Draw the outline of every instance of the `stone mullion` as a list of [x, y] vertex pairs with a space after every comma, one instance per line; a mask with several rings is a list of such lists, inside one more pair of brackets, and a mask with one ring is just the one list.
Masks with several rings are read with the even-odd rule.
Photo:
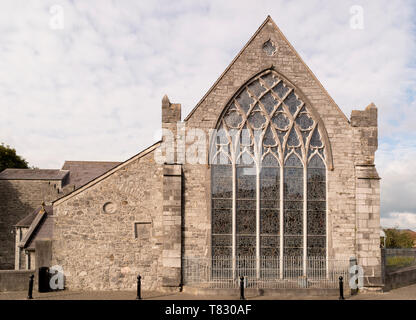
[[[280, 274], [280, 278], [283, 279], [284, 275], [284, 219], [284, 180], [285, 178], [284, 173], [285, 159], [284, 155], [285, 145], [285, 138], [284, 138], [281, 145], [281, 151], [280, 158], [281, 162], [280, 171], [280, 213], [280, 227], [279, 225], [280, 231], [280, 259], [279, 264]], [[283, 109], [286, 113], [285, 107], [284, 107], [282, 103]], [[280, 144], [280, 140], [278, 139], [279, 140], [279, 144]]]
[[[288, 139], [290, 135], [290, 133], [292, 129], [295, 125], [294, 119], [293, 118], [289, 118], [289, 119], [291, 122], [288, 127], [287, 133], [286, 134], [283, 139], [283, 143], [284, 149], [282, 149], [283, 161], [287, 160], [285, 159], [290, 155], [289, 151], [286, 157], [284, 156], [286, 149], [288, 149], [289, 148], [287, 144]], [[294, 148], [295, 147], [292, 147], [292, 151], [295, 151]], [[296, 130], [295, 131], [296, 133]]]
[[[307, 193], [308, 173], [308, 152], [305, 145], [307, 141], [303, 142], [302, 134], [300, 134], [300, 138], [301, 146], [303, 146], [303, 168], [304, 166], [303, 175], [303, 231], [303, 275], [307, 277], [307, 257], [308, 259], [307, 250], [308, 239], [307, 230], [307, 223], [308, 219], [307, 212], [307, 205], [308, 197]], [[296, 118], [299, 115], [300, 111], [296, 114]], [[301, 110], [302, 105], [299, 109]], [[300, 128], [299, 129], [300, 132]]]
[[329, 226], [328, 207], [328, 172], [326, 164], [325, 165], [325, 181], [326, 185], [325, 203], [325, 220], [326, 224], [325, 226], [326, 230], [325, 231], [326, 235], [325, 240], [326, 238], [326, 273], [327, 279], [329, 276], [329, 265], [328, 267], [329, 261], [329, 240], [328, 242], [329, 234]]
[[[310, 133], [307, 138], [305, 147], [305, 151], [307, 159], [306, 164], [309, 160], [308, 155], [308, 153], [310, 146], [310, 142], [315, 129], [317, 129], [318, 124], [315, 120], [314, 122], [315, 122], [312, 127]], [[313, 156], [313, 154], [311, 154], [310, 158], [314, 157]], [[325, 161], [324, 162], [325, 164]]]
[[292, 114], [290, 113], [288, 108], [284, 101], [290, 94], [291, 93], [295, 90], [287, 86], [288, 90], [289, 89], [282, 98], [272, 90], [270, 90], [271, 93], [274, 98], [280, 102], [280, 104], [278, 104], [276, 109], [281, 105], [286, 114], [291, 116], [293, 118]]
[[[258, 159], [256, 166], [256, 272], [257, 278], [260, 278], [260, 169], [261, 171], [260, 163], [261, 163]], [[259, 157], [256, 158], [259, 159]]]
[[237, 186], [236, 179], [236, 163], [235, 158], [236, 160], [235, 154], [232, 158], [232, 211], [232, 262], [233, 278], [237, 277], [236, 276], [236, 190]]
[[[284, 85], [284, 82], [280, 79], [273, 85], [269, 87], [269, 86], [260, 76], [258, 79], [261, 84], [265, 89], [266, 87], [266, 91], [260, 94], [258, 98], [259, 100], [270, 91], [273, 97], [280, 102], [283, 102], [287, 97], [294, 89], [289, 87], [285, 86], [288, 90], [282, 98], [276, 94], [272, 89], [282, 82]], [[280, 103], [276, 106], [279, 107]]]
[[280, 167], [280, 197], [280, 201], [279, 203], [280, 207], [280, 211], [279, 215], [280, 219], [280, 224], [279, 228], [280, 234], [280, 259], [279, 264], [280, 274], [280, 278], [283, 279], [283, 269], [284, 239], [284, 215], [283, 211], [284, 207], [283, 192], [284, 178], [284, 161], [283, 161], [281, 166]]
[[[280, 102], [277, 105], [276, 110], [278, 109], [280, 105], [283, 105], [287, 107], [284, 101], [290, 94], [290, 93], [294, 90], [288, 87], [289, 90], [288, 90], [282, 98], [272, 90], [270, 88], [270, 92], [273, 97]], [[291, 115], [291, 113], [286, 110], [284, 111]]]
[[[303, 228], [303, 275], [306, 276], [307, 274], [307, 166], [305, 161], [303, 165], [304, 166], [303, 175]], [[304, 160], [307, 157], [305, 156]]]
[[259, 82], [266, 90], [266, 91], [260, 94], [258, 98], [259, 101], [263, 96], [267, 94], [268, 91], [272, 91], [270, 90], [274, 87], [273, 86], [269, 88], [268, 84], [260, 77], [264, 75], [262, 75], [260, 76], [256, 79], [260, 81]]
[[[297, 110], [293, 115], [293, 119], [296, 119], [301, 112], [302, 107], [306, 105], [305, 104], [302, 100], [297, 99], [302, 103], [298, 106], [297, 105]], [[296, 94], [295, 95], [297, 98]]]

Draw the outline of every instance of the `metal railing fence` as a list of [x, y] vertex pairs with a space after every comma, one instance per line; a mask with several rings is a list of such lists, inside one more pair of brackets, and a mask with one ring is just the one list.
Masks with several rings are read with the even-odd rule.
[[282, 258], [276, 257], [231, 257], [217, 256], [210, 258], [183, 258], [182, 266], [183, 274], [183, 284], [196, 287], [211, 288], [238, 288], [239, 284], [239, 277], [244, 276], [246, 280], [246, 288], [266, 289], [293, 288], [337, 288], [340, 276], [344, 277], [344, 281], [348, 281], [349, 260], [342, 260], [328, 259], [325, 257], [308, 257], [306, 263], [306, 270], [304, 270], [304, 264], [303, 257], [291, 256], [286, 256]]

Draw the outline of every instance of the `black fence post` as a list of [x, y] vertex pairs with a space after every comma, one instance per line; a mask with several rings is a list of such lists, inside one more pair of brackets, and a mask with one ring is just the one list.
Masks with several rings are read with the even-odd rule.
[[33, 291], [34, 277], [33, 273], [30, 277], [29, 283], [28, 294], [27, 299], [33, 299], [32, 293]]
[[[386, 250], [383, 246], [383, 248], [381, 248], [381, 271], [382, 283], [385, 289], [386, 285]], [[416, 251], [415, 252], [416, 254]]]
[[343, 278], [341, 275], [339, 278], [339, 300], [344, 300], [345, 298], [344, 299], [343, 286]]
[[140, 300], [142, 299], [141, 294], [141, 277], [142, 276], [138, 275], [137, 280], [137, 295], [136, 300]]
[[240, 300], [245, 300], [244, 291], [244, 276], [241, 276], [240, 279]]

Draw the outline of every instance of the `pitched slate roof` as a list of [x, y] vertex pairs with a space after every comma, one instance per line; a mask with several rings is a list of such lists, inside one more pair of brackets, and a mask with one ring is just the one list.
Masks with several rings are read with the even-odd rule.
[[62, 170], [66, 170], [70, 171], [68, 184], [73, 185], [78, 188], [84, 185], [99, 176], [112, 169], [122, 162], [115, 162], [93, 161], [65, 161]]
[[[70, 184], [78, 188], [104, 174], [120, 164], [120, 162], [81, 161], [66, 161], [63, 166], [62, 170], [14, 169], [7, 169], [1, 172], [3, 179], [30, 179], [39, 180], [41, 175], [45, 179], [52, 180], [53, 174], [57, 177], [62, 178], [67, 177], [66, 184]], [[52, 238], [53, 224], [53, 206], [44, 206], [44, 211], [39, 207], [17, 223], [14, 227], [25, 227], [30, 228], [18, 246], [30, 250], [35, 250], [35, 240], [40, 239], [48, 239]], [[65, 174], [60, 176], [59, 173]], [[19, 170], [18, 173], [14, 171]], [[6, 170], [7, 172], [3, 174]], [[32, 172], [27, 172], [28, 170]]]
[[0, 180], [62, 180], [68, 175], [69, 171], [65, 170], [55, 169], [13, 169], [9, 168], [0, 172]]
[[37, 209], [33, 211], [28, 215], [19, 221], [13, 226], [17, 227], [30, 227], [30, 226], [35, 218], [40, 209], [41, 208], [37, 208]]
[[28, 231], [18, 246], [27, 249], [34, 249], [34, 244], [36, 239], [42, 239], [46, 238], [50, 239], [52, 236], [53, 221], [52, 220], [53, 210], [53, 206], [41, 206], [35, 210], [35, 216], [30, 226]]
[[46, 214], [44, 218], [34, 232], [33, 236], [31, 238], [27, 244], [27, 249], [30, 250], [34, 250], [35, 248], [35, 241], [37, 240], [48, 239], [52, 239], [53, 235], [53, 213], [52, 206], [50, 206], [47, 210]]
[[120, 163], [111, 169], [96, 177], [89, 181], [81, 187], [77, 188], [71, 192], [62, 196], [62, 197], [57, 199], [52, 202], [54, 206], [55, 205], [59, 204], [76, 195], [80, 193], [111, 175], [115, 172], [123, 168], [133, 162], [158, 148], [162, 142], [161, 140], [155, 143], [142, 151], [123, 162]]

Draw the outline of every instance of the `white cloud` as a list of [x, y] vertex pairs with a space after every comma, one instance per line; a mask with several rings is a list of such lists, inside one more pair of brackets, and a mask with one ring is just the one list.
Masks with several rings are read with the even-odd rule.
[[385, 217], [381, 218], [381, 224], [382, 228], [392, 228], [407, 229], [416, 230], [416, 213], [400, 212], [391, 212], [388, 217]]
[[[58, 168], [67, 160], [124, 160], [151, 144], [160, 133], [161, 99], [166, 92], [173, 102], [182, 103], [183, 117], [192, 109], [255, 31], [269, 13], [348, 117], [352, 109], [362, 109], [373, 100], [379, 108], [380, 148], [376, 157], [381, 180], [382, 218], [403, 222], [403, 215], [395, 216], [393, 212], [416, 212], [416, 171], [413, 164], [416, 154], [416, 145], [408, 141], [416, 137], [416, 77], [415, 4], [410, 1], [367, 1], [362, 3], [364, 14], [364, 30], [350, 29], [350, 8], [355, 1], [212, 1], [76, 1], [48, 1], [10, 1], [0, 3], [0, 70], [0, 140], [11, 145], [33, 165], [44, 168]], [[52, 30], [49, 26], [51, 5], [61, 5], [64, 10], [64, 30]]]
[[380, 145], [379, 151], [377, 151], [377, 169], [381, 177], [381, 213], [382, 217], [387, 217], [394, 212], [416, 212], [416, 172], [415, 168], [416, 150], [416, 145], [415, 141], [402, 142], [401, 144], [395, 145], [394, 142]]

